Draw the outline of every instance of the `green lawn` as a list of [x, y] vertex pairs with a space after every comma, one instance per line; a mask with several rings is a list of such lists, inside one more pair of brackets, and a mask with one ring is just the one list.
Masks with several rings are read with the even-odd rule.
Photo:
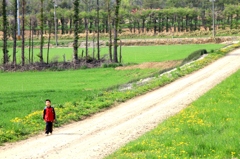
[[183, 158], [207, 158], [211, 159], [216, 158], [240, 158], [240, 140], [239, 136], [240, 128], [240, 114], [239, 116], [240, 104], [239, 100], [240, 88], [239, 82], [240, 76], [240, 70], [194, 102], [187, 108], [175, 116], [170, 118], [151, 131], [147, 133], [138, 139], [129, 143], [107, 158], [108, 159], [134, 159], [138, 158], [145, 159], [150, 159], [166, 158], [170, 159]]
[[[214, 50], [220, 48], [224, 46], [223, 44], [192, 44], [190, 45], [173, 45], [151, 46], [144, 46], [126, 47], [122, 47], [122, 62], [125, 63], [136, 63], [151, 62], [155, 62], [171, 60], [180, 60], [185, 58], [191, 53], [197, 50], [201, 49], [205, 49], [208, 51]], [[50, 62], [53, 61], [59, 61], [59, 62], [63, 61], [63, 55], [65, 55], [67, 61], [71, 61], [73, 56], [73, 49], [71, 48], [51, 48], [50, 51], [50, 56], [49, 58]], [[34, 49], [34, 62], [39, 61], [38, 55], [40, 51], [39, 49]], [[101, 56], [108, 54], [108, 49], [109, 48], [105, 47], [101, 49]], [[20, 62], [21, 56], [21, 51], [20, 47], [17, 51], [18, 63]], [[25, 51], [26, 61], [28, 61], [29, 57], [29, 52], [27, 48]], [[43, 61], [46, 61], [47, 57], [47, 49], [44, 49], [43, 54], [45, 60]], [[86, 51], [85, 50], [84, 48], [79, 48], [79, 56], [80, 58], [82, 54], [82, 50]], [[93, 56], [92, 50], [93, 49], [89, 48], [89, 56]], [[10, 55], [12, 54], [12, 50], [10, 48]], [[95, 50], [95, 58], [96, 56], [97, 50]], [[1, 55], [3, 53], [0, 53], [0, 57]], [[85, 57], [85, 52], [84, 55]]]
[[212, 50], [214, 50], [224, 46], [225, 45], [219, 44], [193, 44], [189, 45], [171, 45], [155, 46], [127, 47], [123, 47], [123, 62], [126, 63], [133, 63], [154, 62], [174, 60], [181, 60], [185, 58], [191, 53], [197, 50], [201, 49], [205, 49], [210, 52]]
[[84, 98], [90, 94], [94, 94], [99, 91], [115, 86], [126, 83], [135, 79], [138, 78], [149, 76], [157, 71], [153, 69], [145, 70], [132, 70], [118, 71], [112, 68], [101, 69], [77, 70], [73, 71], [51, 72], [31, 72], [1, 73], [0, 76], [1, 81], [0, 86], [1, 91], [0, 94], [0, 112], [4, 112], [0, 121], [0, 127], [6, 124], [9, 125], [10, 120], [15, 117], [22, 117], [34, 111], [44, 109], [45, 98], [51, 98], [54, 105], [64, 104], [66, 102], [75, 101]]
[[[71, 102], [69, 109], [75, 110], [74, 105], [79, 105], [77, 109], [78, 109], [80, 115], [89, 114], [107, 106], [116, 100], [122, 101], [121, 97], [115, 94], [113, 96], [112, 101], [99, 98], [99, 101], [93, 101], [94, 97], [101, 95], [104, 90], [136, 80], [150, 76], [159, 72], [159, 69], [147, 69], [139, 70], [141, 69], [129, 70], [116, 70], [113, 68], [94, 68], [94, 69], [62, 71], [56, 72], [49, 71], [37, 72], [10, 72], [0, 73], [0, 112], [3, 112], [0, 122], [0, 144], [3, 142], [16, 140], [29, 133], [30, 132], [25, 132], [35, 123], [30, 123], [23, 125], [14, 123], [16, 118], [24, 118], [33, 113], [37, 112], [35, 122], [39, 124], [39, 119], [41, 122], [41, 111], [44, 107], [45, 99], [49, 97], [52, 101], [52, 104], [58, 108], [62, 108], [66, 103]], [[166, 61], [180, 59], [184, 58], [197, 49], [204, 48], [211, 49], [223, 47], [223, 45], [213, 45], [189, 45], [195, 48], [192, 50], [187, 46], [180, 45], [176, 46], [171, 46], [172, 49], [175, 48], [175, 54], [169, 51], [167, 57], [165, 52], [168, 52], [162, 48], [166, 47], [168, 46], [156, 47], [155, 46], [149, 47], [126, 47], [130, 53], [125, 52], [125, 57], [129, 57], [129, 62], [140, 63], [144, 58], [146, 62], [154, 61], [158, 57], [160, 62], [163, 58]], [[143, 52], [138, 54], [138, 59], [134, 62], [131, 54], [134, 50]], [[62, 54], [65, 49], [52, 49], [56, 52], [51, 55], [53, 57], [58, 54]], [[164, 51], [161, 53], [156, 53], [152, 56], [147, 52], [152, 49], [153, 50]], [[182, 51], [178, 52], [177, 51], [180, 46], [183, 47]], [[98, 105], [98, 108], [92, 108], [92, 105]], [[61, 121], [64, 121], [64, 116], [62, 116]], [[1, 133], [5, 137], [1, 138]], [[156, 58], [147, 58], [150, 56]], [[73, 120], [79, 120], [74, 117]], [[64, 109], [65, 112], [70, 110]], [[8, 133], [3, 133], [9, 130]], [[186, 53], [188, 49], [190, 52]], [[35, 133], [36, 124], [34, 129]], [[39, 130], [40, 126], [36, 129]], [[62, 111], [61, 114], [65, 114]]]
[[[50, 98], [57, 109], [57, 113], [66, 114], [74, 119], [85, 110], [91, 112], [92, 110], [96, 112], [92, 106], [99, 106], [101, 108], [103, 103], [107, 105], [113, 101], [122, 100], [121, 95], [125, 97], [137, 95], [139, 91], [143, 92], [161, 85], [161, 80], [163, 83], [173, 80], [168, 76], [164, 77], [151, 87], [152, 84], [144, 86], [135, 92], [135, 90], [120, 93], [108, 91], [101, 91], [108, 88], [128, 82], [135, 79], [148, 76], [159, 71], [155, 69], [135, 70], [116, 70], [112, 68], [95, 68], [97, 69], [78, 70], [74, 70], [58, 72], [28, 72], [0, 73], [0, 112], [2, 112], [0, 123], [0, 144], [4, 142], [17, 140], [26, 135], [31, 133], [27, 131], [36, 131], [43, 130], [44, 124], [41, 124], [41, 111], [44, 106], [44, 99]], [[240, 117], [238, 111], [240, 108], [238, 95], [240, 91], [239, 78], [240, 80], [240, 70], [233, 75], [194, 102], [187, 108], [176, 115], [163, 122], [155, 129], [147, 133], [138, 139], [126, 145], [107, 158], [116, 158], [120, 159], [131, 158], [151, 159], [164, 158], [240, 158], [240, 139], [238, 138], [240, 130]], [[206, 63], [211, 63], [211, 61], [224, 55], [225, 49], [220, 53], [211, 54], [202, 60], [204, 61], [198, 61], [191, 69], [183, 70], [177, 69], [175, 73], [171, 73], [173, 77], [182, 75], [181, 74]], [[171, 60], [180, 58], [182, 56], [185, 57], [192, 52], [182, 55], [184, 51], [179, 51], [165, 60]], [[129, 56], [131, 57], [129, 61], [136, 63], [147, 57], [142, 53], [138, 55], [135, 62], [130, 50]], [[128, 47], [129, 49], [140, 50], [147, 53], [151, 49], [155, 50], [155, 47], [149, 47], [149, 50], [143, 51], [145, 47]], [[160, 55], [159, 59], [164, 59], [165, 53], [154, 55], [155, 59]], [[176, 50], [181, 50], [180, 46], [173, 46]], [[167, 52], [167, 50], [162, 48], [162, 51]], [[215, 47], [213, 44], [208, 47]], [[68, 105], [69, 101], [74, 101]], [[223, 45], [217, 45], [218, 48]], [[100, 98], [94, 98], [95, 95]], [[214, 48], [203, 47], [209, 49]], [[64, 115], [62, 120], [65, 120]]]

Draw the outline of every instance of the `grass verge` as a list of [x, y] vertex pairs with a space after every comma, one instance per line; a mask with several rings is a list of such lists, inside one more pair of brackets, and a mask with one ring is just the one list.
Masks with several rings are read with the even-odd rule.
[[[178, 114], [161, 123], [158, 127], [142, 136], [138, 139], [129, 143], [105, 159], [121, 159], [126, 158], [131, 159], [139, 158], [143, 159], [148, 158], [154, 159], [163, 158], [173, 159], [180, 158], [240, 158], [240, 140], [238, 136], [240, 129], [239, 121], [240, 117], [238, 111], [240, 107], [238, 95], [240, 92], [239, 80], [240, 76], [240, 70], [233, 75], [214, 88], [194, 102], [187, 108], [183, 110]], [[201, 60], [192, 65], [202, 63], [207, 60]], [[218, 54], [211, 54], [213, 58]], [[222, 53], [228, 51], [223, 49]]]

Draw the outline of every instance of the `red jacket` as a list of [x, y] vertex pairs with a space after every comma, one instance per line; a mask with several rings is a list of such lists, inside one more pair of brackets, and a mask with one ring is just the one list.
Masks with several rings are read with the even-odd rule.
[[51, 107], [46, 107], [43, 112], [43, 119], [47, 122], [53, 122], [55, 119], [55, 112], [54, 108], [50, 106]]

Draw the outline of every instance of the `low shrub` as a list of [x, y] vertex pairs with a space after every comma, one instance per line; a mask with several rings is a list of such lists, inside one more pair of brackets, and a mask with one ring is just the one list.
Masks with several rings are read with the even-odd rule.
[[202, 56], [202, 55], [207, 54], [207, 50], [205, 49], [200, 49], [202, 50], [198, 50], [192, 53], [186, 58], [183, 60], [182, 64], [184, 64], [188, 62], [196, 60]]

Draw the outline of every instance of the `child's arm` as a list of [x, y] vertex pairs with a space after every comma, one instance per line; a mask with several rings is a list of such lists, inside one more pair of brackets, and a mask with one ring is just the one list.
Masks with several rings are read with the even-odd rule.
[[56, 116], [54, 108], [52, 106], [53, 112], [53, 118], [55, 121]]

